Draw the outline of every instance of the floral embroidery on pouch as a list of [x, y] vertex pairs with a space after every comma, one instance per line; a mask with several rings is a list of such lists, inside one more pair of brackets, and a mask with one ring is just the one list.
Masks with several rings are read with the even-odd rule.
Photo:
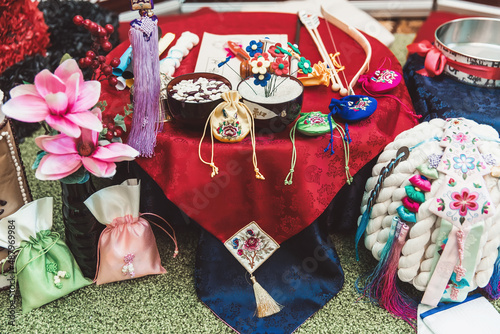
[[327, 123], [327, 115], [321, 115], [316, 114], [312, 115], [307, 115], [307, 117], [305, 118], [303, 123], [307, 125], [309, 124], [312, 125], [322, 125]]
[[361, 97], [354, 105], [354, 102], [350, 101], [348, 103], [349, 109], [356, 111], [365, 110], [371, 104], [371, 100], [367, 97]]
[[133, 263], [132, 263], [135, 257], [135, 255], [131, 253], [124, 256], [124, 264], [121, 271], [122, 271], [123, 275], [130, 275], [131, 279], [135, 277], [135, 271]]
[[369, 79], [371, 80], [378, 83], [378, 82], [392, 84], [398, 75], [397, 73], [391, 70], [385, 70], [381, 71], [377, 71], [373, 74], [376, 76], [373, 76]]
[[237, 138], [241, 135], [242, 131], [239, 121], [235, 120], [224, 120], [223, 122], [218, 125], [217, 131], [222, 137], [228, 139]]

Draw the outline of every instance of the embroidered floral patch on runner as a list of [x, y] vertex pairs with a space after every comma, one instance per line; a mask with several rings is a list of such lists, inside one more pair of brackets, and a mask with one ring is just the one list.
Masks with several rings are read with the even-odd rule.
[[226, 241], [224, 245], [231, 253], [242, 265], [247, 271], [251, 274], [261, 265], [279, 248], [279, 244], [260, 228], [256, 222], [251, 222]]

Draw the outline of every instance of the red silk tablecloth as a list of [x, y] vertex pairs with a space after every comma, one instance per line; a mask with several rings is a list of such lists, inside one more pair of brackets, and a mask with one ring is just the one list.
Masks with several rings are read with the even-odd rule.
[[[257, 134], [256, 147], [259, 169], [265, 177], [265, 181], [257, 180], [253, 171], [250, 138], [233, 144], [215, 142], [215, 163], [219, 168], [219, 174], [211, 179], [211, 168], [199, 161], [198, 146], [201, 136], [200, 132], [184, 129], [174, 122], [165, 123], [164, 131], [158, 135], [155, 156], [149, 159], [141, 158], [137, 160], [139, 164], [163, 190], [169, 200], [223, 242], [251, 221], [255, 221], [279, 243], [298, 233], [310, 224], [323, 212], [346, 181], [344, 167], [344, 156], [341, 139], [335, 138], [333, 156], [323, 151], [329, 140], [329, 135], [314, 137], [296, 136], [297, 160], [292, 186], [284, 186], [284, 180], [289, 171], [292, 149], [288, 129], [278, 134]], [[192, 14], [158, 18], [163, 33], [172, 32], [178, 37], [187, 30], [202, 36], [204, 31], [216, 34], [253, 34], [258, 37], [276, 33], [287, 33], [290, 41], [294, 41], [297, 16], [292, 14], [264, 13], [218, 13], [205, 8]], [[372, 116], [348, 127], [352, 140], [349, 167], [353, 175], [376, 155], [401, 132], [410, 128], [415, 124], [415, 119], [403, 110], [393, 98], [378, 98], [378, 108]], [[365, 60], [365, 53], [355, 41], [335, 27], [331, 27], [349, 81]], [[305, 87], [302, 112], [317, 111], [327, 113], [331, 98], [341, 98], [326, 87]], [[101, 99], [108, 102], [106, 113], [123, 113], [123, 108], [129, 101], [128, 91], [117, 92], [104, 84]], [[372, 46], [373, 56], [370, 65], [371, 70], [377, 69], [383, 58], [388, 57], [392, 63], [392, 69], [401, 73], [401, 66], [392, 53], [381, 43], [375, 39], [367, 36]], [[322, 59], [306, 29], [302, 28], [300, 34], [300, 52], [313, 63]], [[193, 72], [200, 47], [195, 47], [183, 61], [174, 76]], [[392, 93], [411, 107], [411, 102], [406, 88], [402, 83]], [[323, 20], [319, 28], [327, 49], [333, 53], [333, 46]], [[202, 146], [202, 153], [205, 159], [210, 159], [210, 141], [206, 139]], [[124, 42], [113, 51], [110, 56], [120, 56], [130, 43]], [[363, 94], [361, 87], [355, 86], [355, 94]]]

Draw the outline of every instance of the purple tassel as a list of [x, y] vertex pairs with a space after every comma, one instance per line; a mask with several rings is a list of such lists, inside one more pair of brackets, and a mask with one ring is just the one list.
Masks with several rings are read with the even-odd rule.
[[[395, 217], [396, 222], [392, 225], [388, 241], [382, 251], [380, 260], [373, 272], [357, 280], [356, 285], [357, 290], [372, 301], [378, 304], [395, 316], [404, 320], [414, 328], [417, 314], [417, 303], [399, 288], [397, 284], [397, 272], [399, 259], [408, 231], [408, 226], [403, 222], [399, 218]], [[361, 284], [365, 286], [360, 287]]]
[[129, 31], [129, 38], [132, 46], [134, 75], [134, 93], [133, 97], [134, 109], [131, 131], [128, 140], [127, 144], [139, 151], [141, 156], [148, 157], [152, 157], [154, 153], [154, 148], [156, 145], [156, 134], [162, 130], [163, 121], [161, 117], [159, 104], [160, 92], [160, 77], [158, 49], [158, 36], [157, 19], [154, 15], [151, 19], [146, 15], [139, 20], [134, 20]]

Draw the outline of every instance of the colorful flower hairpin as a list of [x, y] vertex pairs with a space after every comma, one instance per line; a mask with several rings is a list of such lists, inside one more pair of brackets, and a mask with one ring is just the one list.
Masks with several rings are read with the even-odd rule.
[[[313, 69], [309, 60], [302, 56], [297, 46], [289, 43], [290, 49], [284, 49], [280, 43], [265, 38], [258, 41], [252, 40], [245, 49], [250, 57], [249, 60], [245, 60], [241, 62], [239, 76], [243, 79], [253, 76], [253, 81], [249, 83], [258, 86], [264, 87], [264, 94], [266, 97], [273, 96], [277, 89], [286, 79], [280, 80], [277, 78], [289, 75], [295, 75], [299, 68], [301, 72], [306, 74], [311, 73]], [[239, 58], [246, 58], [241, 54], [242, 48], [237, 48], [232, 42], [228, 42], [229, 46], [235, 48], [230, 50]], [[298, 69], [291, 74], [291, 63], [292, 59], [298, 63]], [[219, 67], [226, 65], [231, 58], [230, 54], [226, 59], [218, 64]], [[253, 88], [251, 89], [257, 94]]]

